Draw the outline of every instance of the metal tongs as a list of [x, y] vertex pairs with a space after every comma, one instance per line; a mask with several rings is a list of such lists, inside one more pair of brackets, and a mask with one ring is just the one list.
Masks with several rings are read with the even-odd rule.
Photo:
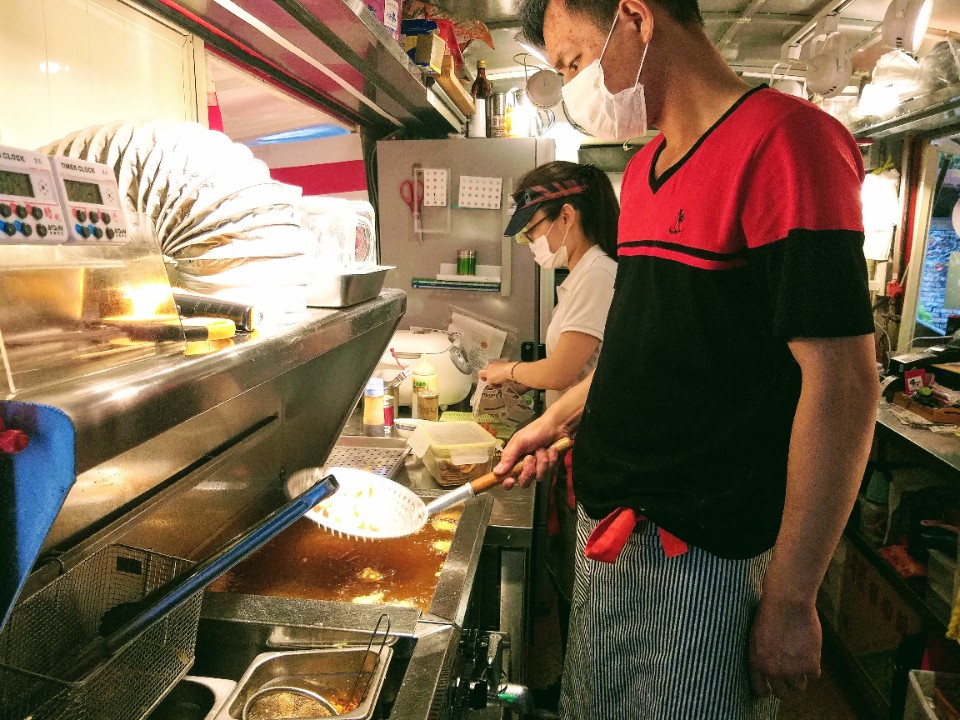
[[[451, 507], [466, 501], [485, 491], [500, 485], [505, 477], [490, 472], [439, 496], [428, 504], [408, 488], [381, 476], [354, 468], [308, 468], [292, 475], [290, 482], [307, 487], [326, 473], [335, 477], [341, 489], [335, 494], [317, 505], [306, 514], [319, 525], [337, 534], [365, 539], [389, 539], [409, 536], [423, 528], [431, 517]], [[560, 453], [572, 448], [572, 441], [564, 436], [550, 447]], [[516, 477], [522, 470], [524, 460], [520, 460], [505, 476]]]

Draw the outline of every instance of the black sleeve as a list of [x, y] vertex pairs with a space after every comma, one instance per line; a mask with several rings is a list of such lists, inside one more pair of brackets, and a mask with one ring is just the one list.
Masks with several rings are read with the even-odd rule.
[[785, 239], [750, 250], [748, 261], [756, 287], [769, 301], [771, 329], [773, 336], [789, 339], [800, 337], [841, 337], [865, 335], [874, 333], [874, 322], [869, 298], [867, 268], [862, 248], [864, 237], [862, 232], [845, 230], [825, 231], [791, 230]]

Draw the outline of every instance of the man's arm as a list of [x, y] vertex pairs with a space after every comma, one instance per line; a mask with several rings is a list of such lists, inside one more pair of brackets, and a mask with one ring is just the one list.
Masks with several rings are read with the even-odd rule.
[[760, 696], [772, 692], [779, 697], [806, 686], [806, 680], [820, 675], [821, 631], [815, 608], [816, 594], [851, 511], [862, 478], [873, 435], [879, 391], [873, 336], [791, 340], [789, 346], [802, 371], [801, 392], [792, 431], [788, 463], [786, 499], [782, 523], [764, 583], [760, 606], [752, 630], [750, 657], [754, 688]]
[[581, 418], [593, 376], [592, 372], [587, 378], [571, 388], [552, 404], [542, 416], [519, 431], [513, 436], [505, 448], [500, 463], [493, 470], [499, 474], [507, 473], [519, 460], [522, 456], [527, 455], [522, 472], [516, 482], [509, 477], [504, 480], [503, 487], [509, 488], [518, 483], [523, 487], [529, 485], [533, 478], [543, 479], [557, 462], [557, 453], [548, 447], [554, 442], [564, 436], [572, 436]]

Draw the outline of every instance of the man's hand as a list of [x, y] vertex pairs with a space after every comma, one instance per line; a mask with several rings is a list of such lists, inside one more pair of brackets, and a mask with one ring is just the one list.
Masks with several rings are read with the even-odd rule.
[[772, 694], [781, 699], [806, 689], [808, 683], [820, 677], [820, 657], [822, 641], [821, 628], [814, 604], [810, 602], [781, 601], [765, 595], [761, 600], [757, 615], [752, 626], [749, 650], [749, 658], [752, 686], [757, 695], [763, 697]]
[[593, 373], [571, 388], [549, 408], [542, 416], [519, 431], [513, 436], [505, 448], [500, 462], [493, 470], [499, 475], [506, 475], [522, 458], [524, 463], [521, 472], [516, 480], [508, 477], [503, 480], [503, 487], [508, 489], [517, 484], [526, 488], [534, 477], [542, 481], [557, 463], [558, 453], [549, 447], [562, 437], [572, 437], [580, 420], [593, 377]]
[[493, 469], [498, 475], [505, 475], [523, 458], [523, 469], [516, 480], [510, 477], [504, 479], [502, 486], [509, 489], [518, 483], [522, 487], [527, 487], [535, 476], [538, 481], [547, 476], [557, 462], [558, 456], [556, 451], [549, 447], [554, 442], [567, 434], [563, 430], [544, 416], [515, 433], [505, 448], [500, 463]]

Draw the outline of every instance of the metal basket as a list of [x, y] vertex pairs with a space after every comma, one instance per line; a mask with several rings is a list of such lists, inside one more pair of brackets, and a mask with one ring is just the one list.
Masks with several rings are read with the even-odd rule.
[[196, 593], [176, 609], [148, 627], [109, 658], [79, 678], [71, 677], [79, 657], [101, 640], [100, 625], [105, 612], [122, 604], [135, 602], [192, 566], [193, 562], [127, 546], [111, 545], [77, 565], [15, 608], [0, 638], [0, 717], [15, 720], [136, 720], [146, 715], [193, 663], [202, 592]]

